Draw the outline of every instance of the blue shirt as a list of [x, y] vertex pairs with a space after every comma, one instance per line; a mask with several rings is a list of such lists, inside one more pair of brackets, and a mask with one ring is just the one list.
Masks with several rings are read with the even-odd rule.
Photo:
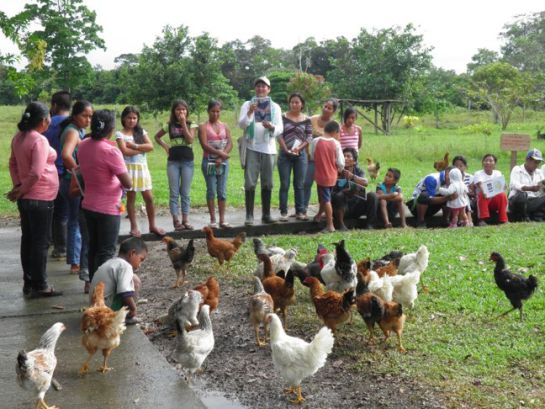
[[58, 174], [61, 175], [64, 173], [64, 168], [63, 161], [61, 156], [60, 135], [60, 125], [63, 120], [68, 117], [65, 115], [56, 115], [51, 118], [51, 122], [46, 132], [44, 132], [44, 136], [48, 139], [50, 145], [57, 153], [57, 158], [55, 164]]

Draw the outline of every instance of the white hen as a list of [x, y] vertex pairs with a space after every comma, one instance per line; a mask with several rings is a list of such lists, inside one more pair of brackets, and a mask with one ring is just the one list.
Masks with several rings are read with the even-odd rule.
[[345, 248], [344, 240], [342, 240], [336, 244], [335, 256], [334, 258], [326, 257], [330, 254], [325, 254], [322, 258], [324, 265], [320, 273], [321, 277], [327, 288], [327, 289], [341, 293], [350, 288], [355, 289], [357, 285], [357, 265], [348, 253]]
[[391, 281], [393, 285], [393, 300], [403, 305], [403, 309], [408, 307], [413, 308], [414, 302], [418, 298], [417, 284], [419, 283], [421, 274], [418, 270], [404, 275], [399, 275], [391, 277]]
[[197, 319], [197, 315], [199, 311], [199, 307], [202, 302], [202, 294], [198, 291], [192, 290], [188, 290], [182, 297], [171, 305], [168, 312], [167, 324], [174, 326], [177, 319], [180, 320], [181, 324], [186, 328], [192, 326], [200, 325]]
[[38, 348], [29, 352], [22, 351], [18, 354], [16, 367], [17, 379], [20, 386], [26, 389], [33, 388], [38, 394], [35, 404], [35, 409], [56, 409], [56, 406], [49, 406], [45, 403], [44, 398], [46, 393], [50, 387], [53, 375], [57, 362], [54, 351], [58, 338], [65, 329], [64, 323], [57, 322], [42, 335]]
[[[279, 254], [279, 253], [269, 256], [271, 261], [273, 271], [275, 275], [281, 271], [288, 272], [292, 264], [295, 260], [297, 253], [296, 249], [292, 248], [287, 251], [283, 254]], [[263, 280], [264, 268], [264, 263], [258, 260], [258, 264], [254, 272], [255, 276]]]
[[297, 393], [297, 398], [290, 401], [293, 403], [300, 403], [304, 401], [301, 391], [301, 384], [302, 380], [315, 374], [320, 368], [324, 366], [328, 355], [332, 350], [334, 342], [334, 338], [331, 330], [324, 326], [320, 330], [316, 335], [312, 341], [308, 343], [301, 339], [287, 335], [284, 330], [280, 318], [275, 314], [269, 314], [267, 318], [270, 323], [271, 346], [273, 363], [275, 368], [288, 383], [290, 393]]
[[370, 270], [370, 280], [368, 284], [368, 287], [370, 291], [381, 298], [385, 301], [392, 301], [394, 288], [392, 284], [391, 277], [385, 274], [382, 278], [378, 276], [377, 272]]
[[429, 253], [428, 249], [425, 245], [421, 245], [416, 253], [410, 253], [405, 255], [401, 257], [399, 264], [398, 271], [398, 275], [402, 275], [411, 272], [418, 271], [421, 273], [425, 271], [428, 265]]
[[189, 332], [186, 331], [181, 320], [176, 320], [176, 326], [178, 332], [175, 349], [170, 356], [192, 374], [201, 369], [202, 364], [214, 347], [214, 336], [211, 322], [209, 314], [210, 307], [205, 303], [201, 308], [198, 316], [198, 320], [200, 324], [200, 328]]

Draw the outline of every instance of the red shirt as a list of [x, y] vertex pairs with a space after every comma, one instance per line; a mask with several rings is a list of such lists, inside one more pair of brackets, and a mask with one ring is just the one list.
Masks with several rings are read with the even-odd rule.
[[330, 187], [336, 184], [339, 169], [344, 169], [344, 157], [339, 142], [333, 138], [325, 136], [327, 137], [318, 137], [314, 139], [311, 144], [311, 155], [314, 159], [315, 165], [315, 180], [318, 186]]
[[11, 146], [11, 155], [9, 161], [9, 166], [11, 178], [14, 186], [20, 185], [21, 199], [28, 199], [48, 201], [54, 200], [57, 195], [59, 187], [59, 183], [58, 174], [55, 166], [55, 162], [57, 155], [54, 149], [50, 147], [49, 143], [46, 137], [34, 130], [27, 132], [18, 132], [13, 138]]

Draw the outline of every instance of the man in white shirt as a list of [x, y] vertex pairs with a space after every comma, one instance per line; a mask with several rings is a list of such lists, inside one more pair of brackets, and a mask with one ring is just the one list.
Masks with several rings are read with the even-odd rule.
[[545, 214], [545, 197], [544, 190], [545, 186], [540, 183], [544, 178], [542, 171], [538, 168], [543, 160], [542, 153], [537, 149], [532, 149], [526, 154], [526, 159], [524, 164], [514, 167], [511, 172], [510, 179], [509, 206], [509, 210], [514, 220], [530, 221], [532, 219], [535, 221], [543, 221]]
[[270, 216], [271, 201], [273, 182], [273, 172], [277, 154], [276, 139], [283, 131], [283, 125], [281, 108], [268, 97], [271, 89], [270, 81], [267, 77], [263, 76], [255, 80], [254, 84], [256, 96], [242, 105], [238, 123], [243, 130], [247, 145], [246, 151], [245, 176], [245, 194], [246, 216], [245, 225], [253, 225], [254, 221], [253, 215], [255, 196], [255, 189], [258, 179], [261, 178], [262, 222], [267, 224], [277, 222]]

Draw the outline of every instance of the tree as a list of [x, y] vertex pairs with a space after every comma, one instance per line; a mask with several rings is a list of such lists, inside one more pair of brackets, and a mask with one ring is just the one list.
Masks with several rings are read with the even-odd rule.
[[411, 83], [430, 67], [431, 57], [429, 48], [425, 48], [422, 43], [422, 36], [414, 33], [414, 27], [409, 24], [402, 31], [399, 27], [380, 30], [375, 33], [369, 33], [363, 28], [358, 37], [352, 40], [349, 51], [343, 56], [332, 61], [334, 67], [328, 79], [333, 85], [336, 94], [345, 98], [364, 99], [393, 99], [405, 97]]
[[503, 130], [507, 128], [512, 113], [516, 106], [522, 103], [529, 89], [532, 85], [529, 76], [522, 73], [513, 66], [504, 62], [497, 62], [478, 68], [472, 77], [472, 86], [470, 91], [488, 104], [499, 119]]
[[[22, 12], [10, 18], [2, 18], [4, 27], [11, 27], [18, 35], [21, 40], [19, 47], [25, 56], [39, 56], [39, 51], [30, 52], [24, 48], [28, 46], [33, 47], [39, 46], [44, 47], [45, 74], [41, 75], [41, 79], [54, 77], [54, 86], [66, 89], [71, 89], [84, 82], [92, 74], [92, 68], [85, 57], [87, 53], [97, 48], [105, 49], [104, 41], [99, 37], [102, 27], [96, 24], [96, 13], [90, 10], [83, 4], [83, 0], [31, 0], [24, 8]], [[39, 58], [34, 63], [39, 63]], [[31, 58], [30, 66], [33, 62]]]
[[331, 90], [328, 84], [323, 79], [319, 79], [317, 76], [303, 72], [297, 72], [295, 75], [291, 77], [287, 86], [288, 95], [294, 92], [300, 93], [306, 101], [306, 108], [307, 112], [312, 113], [331, 95]]
[[479, 48], [476, 54], [472, 56], [472, 62], [467, 64], [467, 73], [471, 75], [475, 72], [476, 69], [482, 66], [496, 62], [500, 60], [500, 56], [499, 56], [498, 52], [484, 48]]
[[519, 16], [517, 20], [510, 24], [506, 24], [501, 35], [505, 41], [505, 45], [502, 47], [503, 59], [515, 67], [524, 72], [540, 73], [545, 71], [545, 11]]

